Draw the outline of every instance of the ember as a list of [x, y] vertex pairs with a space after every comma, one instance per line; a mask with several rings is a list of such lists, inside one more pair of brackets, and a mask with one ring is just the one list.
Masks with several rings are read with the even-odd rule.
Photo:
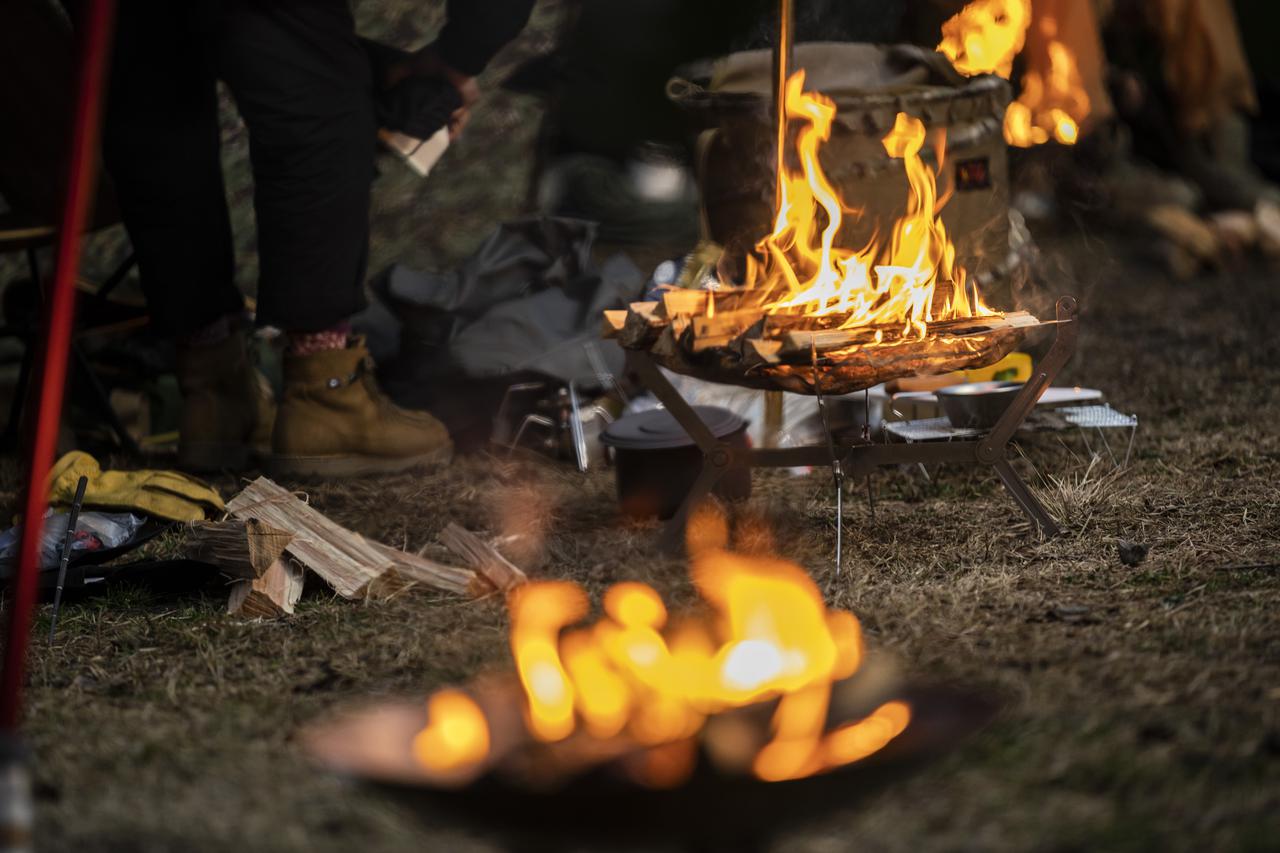
[[[635, 762], [633, 772], [643, 784], [663, 787], [682, 783], [692, 769], [693, 742], [712, 716], [777, 699], [765, 741], [748, 763], [755, 778], [768, 781], [802, 778], [857, 761], [881, 749], [908, 726], [912, 712], [901, 700], [881, 704], [862, 719], [827, 729], [832, 684], [857, 672], [864, 658], [859, 624], [851, 612], [827, 609], [815, 584], [802, 568], [777, 558], [739, 555], [717, 547], [705, 549], [694, 558], [691, 571], [698, 590], [711, 612], [708, 616], [671, 619], [659, 595], [644, 583], [626, 582], [610, 587], [603, 600], [605, 615], [590, 626], [565, 629], [586, 615], [587, 597], [579, 586], [564, 582], [538, 582], [519, 588], [511, 595], [511, 644], [518, 674], [524, 727], [531, 738], [548, 745], [584, 736], [606, 743], [612, 739], [650, 748], [650, 761]], [[490, 723], [481, 704], [457, 690], [443, 690], [428, 699], [428, 722], [413, 742], [413, 754], [423, 769], [444, 779], [464, 777], [501, 757], [490, 753]], [[719, 521], [702, 518], [693, 537], [715, 536]]]

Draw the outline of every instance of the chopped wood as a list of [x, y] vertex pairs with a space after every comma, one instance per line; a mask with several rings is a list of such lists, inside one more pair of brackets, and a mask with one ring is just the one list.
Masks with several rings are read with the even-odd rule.
[[270, 526], [255, 518], [233, 519], [217, 522], [196, 522], [190, 526], [185, 546], [186, 555], [191, 559], [213, 565], [231, 576], [248, 579], [259, 578], [280, 558], [292, 538], [290, 533]]
[[625, 324], [628, 312], [626, 309], [619, 310], [605, 310], [603, 313], [601, 334], [602, 338], [607, 339], [616, 338], [621, 332]]
[[398, 578], [406, 583], [418, 584], [474, 597], [478, 597], [489, 593], [491, 589], [486, 580], [473, 570], [440, 564], [423, 556], [399, 550], [385, 544], [374, 542], [374, 546], [393, 562], [393, 571]]
[[662, 292], [662, 316], [669, 319], [684, 315], [705, 314], [709, 292], [704, 290], [675, 289]]
[[779, 354], [783, 346], [782, 341], [757, 339], [747, 339], [742, 342], [742, 360], [744, 365], [748, 367], [764, 364], [776, 364], [780, 362]]
[[666, 323], [666, 319], [657, 314], [658, 302], [636, 302], [630, 304], [624, 324], [616, 339], [623, 347], [640, 348], [652, 342]]
[[335, 523], [282, 487], [265, 477], [259, 477], [226, 505], [229, 513], [236, 518], [256, 518], [275, 528], [293, 534], [286, 552], [319, 576], [339, 595], [348, 599], [382, 597], [389, 592], [379, 584], [393, 565], [393, 561], [363, 537]]
[[[881, 325], [817, 331], [792, 331], [783, 335], [782, 355], [810, 353], [814, 349], [821, 353], [874, 342], [878, 333], [885, 342], [901, 339], [901, 326], [895, 324], [891, 326]], [[983, 317], [961, 318], [932, 322], [928, 327], [933, 336], [942, 332], [949, 336], [958, 336], [1038, 325], [1039, 321], [1027, 312], [1019, 311], [1006, 314]]]
[[229, 597], [227, 613], [248, 618], [273, 618], [294, 613], [295, 604], [300, 596], [304, 585], [304, 573], [302, 568], [287, 559], [276, 559], [258, 578], [239, 580], [232, 585]]
[[494, 585], [499, 590], [506, 593], [529, 580], [524, 572], [512, 564], [491, 544], [472, 532], [454, 523], [450, 523], [439, 535], [440, 542], [461, 557]]

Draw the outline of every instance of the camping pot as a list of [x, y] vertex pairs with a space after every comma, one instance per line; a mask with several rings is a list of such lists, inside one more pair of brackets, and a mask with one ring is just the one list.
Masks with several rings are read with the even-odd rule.
[[1008, 408], [1022, 388], [1024, 383], [1009, 381], [987, 381], [961, 384], [938, 389], [935, 393], [947, 418], [955, 428], [987, 429], [993, 427]]
[[[601, 442], [613, 452], [619, 503], [624, 513], [635, 518], [657, 517], [665, 520], [676, 514], [702, 469], [702, 452], [680, 424], [666, 409], [655, 409], [623, 417], [608, 426], [601, 436]], [[725, 409], [711, 406], [698, 406], [693, 409], [716, 437], [736, 449], [747, 449], [747, 421]], [[728, 468], [714, 489], [714, 495], [729, 501], [747, 500], [751, 492], [750, 470], [742, 465]]]
[[[864, 215], [845, 217], [837, 244], [858, 248], [885, 234], [889, 225], [906, 211], [910, 192], [902, 160], [889, 157], [882, 142], [901, 111], [922, 120], [931, 136], [921, 155], [929, 167], [939, 171], [937, 186], [950, 197], [940, 212], [950, 238], [955, 241], [958, 263], [971, 274], [988, 277], [1009, 255], [1007, 146], [1002, 131], [1003, 115], [1012, 94], [1008, 82], [992, 75], [963, 78], [939, 52], [911, 46], [812, 42], [795, 45], [794, 67], [806, 71], [805, 90], [821, 92], [835, 102], [837, 112], [831, 136], [818, 153], [826, 175], [845, 202], [864, 211]], [[699, 129], [698, 166], [703, 219], [709, 238], [725, 248], [724, 269], [731, 274], [741, 274], [746, 253], [773, 228], [777, 133], [772, 108], [774, 81], [771, 50], [755, 50], [684, 67], [668, 84], [668, 95]], [[990, 305], [1008, 302], [1009, 295], [986, 288], [983, 297]], [[937, 143], [945, 132], [945, 155], [939, 164]]]

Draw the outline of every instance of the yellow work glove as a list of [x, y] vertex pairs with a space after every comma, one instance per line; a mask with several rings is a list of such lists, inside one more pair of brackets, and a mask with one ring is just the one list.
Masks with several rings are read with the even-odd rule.
[[66, 506], [73, 502], [78, 482], [81, 477], [88, 477], [84, 500], [84, 506], [128, 510], [166, 520], [187, 522], [205, 519], [208, 511], [221, 512], [226, 510], [222, 499], [213, 488], [197, 479], [172, 471], [104, 471], [93, 457], [81, 451], [72, 451], [57, 461], [49, 475], [49, 500], [51, 504]]

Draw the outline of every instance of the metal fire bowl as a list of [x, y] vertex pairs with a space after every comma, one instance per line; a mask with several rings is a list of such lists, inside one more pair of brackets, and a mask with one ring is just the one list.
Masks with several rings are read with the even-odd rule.
[[453, 823], [493, 837], [515, 849], [559, 849], [576, 844], [613, 850], [631, 846], [660, 844], [700, 850], [763, 851], [778, 830], [861, 804], [952, 749], [995, 717], [997, 705], [989, 696], [952, 687], [910, 686], [896, 690], [896, 697], [911, 704], [912, 718], [907, 728], [880, 751], [867, 758], [828, 773], [794, 781], [766, 783], [747, 776], [722, 774], [702, 755], [690, 780], [672, 789], [649, 789], [630, 782], [603, 766], [580, 775], [555, 790], [529, 790], [491, 774], [459, 789], [441, 788], [415, 779], [408, 741], [425, 721], [425, 703], [391, 703], [304, 733], [303, 743], [322, 765], [367, 784], [409, 808], [430, 824]]

